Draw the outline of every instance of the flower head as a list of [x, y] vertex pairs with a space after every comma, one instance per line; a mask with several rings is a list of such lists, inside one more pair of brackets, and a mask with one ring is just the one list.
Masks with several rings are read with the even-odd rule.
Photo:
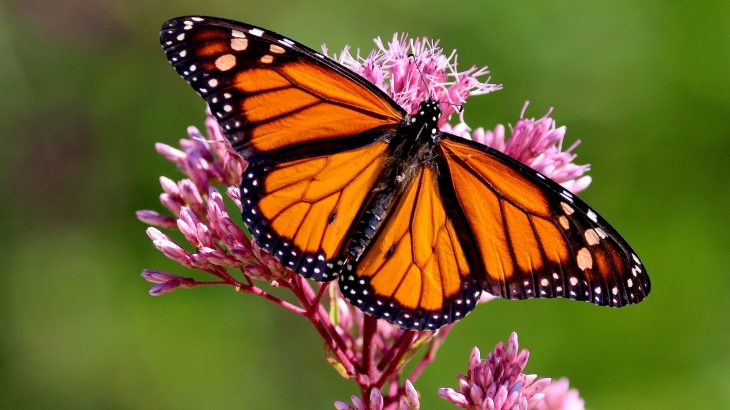
[[580, 396], [578, 390], [574, 388], [570, 388], [568, 378], [561, 378], [561, 379], [553, 381], [547, 386], [543, 392], [545, 395], [544, 400], [537, 404], [537, 410], [585, 410], [584, 401]]
[[525, 112], [529, 103], [526, 101], [518, 121], [512, 129], [509, 137], [505, 139], [505, 127], [499, 123], [493, 130], [486, 130], [481, 127], [471, 131], [466, 124], [462, 122], [453, 127], [447, 126], [447, 131], [457, 135], [489, 146], [516, 159], [555, 181], [559, 183], [565, 188], [574, 193], [581, 191], [591, 183], [591, 177], [584, 174], [590, 169], [590, 165], [579, 165], [572, 163], [576, 156], [572, 151], [581, 143], [577, 141], [563, 151], [563, 142], [566, 131], [566, 126], [556, 127], [555, 119], [551, 118], [552, 109], [539, 119], [525, 118]]
[[347, 403], [339, 401], [335, 401], [334, 404], [335, 409], [340, 410], [384, 410], [384, 400], [379, 388], [373, 388], [370, 390], [369, 401], [370, 405], [366, 406], [363, 400], [354, 395], [351, 396], [352, 406]]
[[[225, 278], [227, 268], [242, 269], [250, 278], [268, 280], [285, 275], [284, 270], [268, 255], [262, 255], [246, 235], [239, 223], [234, 221], [228, 213], [223, 197], [214, 184], [227, 186], [226, 194], [240, 209], [240, 194], [238, 186], [245, 163], [232, 149], [223, 134], [216, 120], [208, 113], [206, 120], [206, 137], [195, 127], [188, 127], [188, 138], [179, 140], [180, 149], [159, 143], [154, 146], [160, 154], [175, 164], [186, 177], [177, 181], [164, 177], [160, 177], [161, 190], [160, 201], [172, 216], [149, 210], [137, 211], [137, 218], [152, 226], [147, 229], [147, 233], [156, 248], [169, 258], [188, 268], [198, 269]], [[189, 278], [184, 278], [173, 275], [168, 279], [159, 272], [153, 275], [149, 273], [158, 271], [143, 271], [143, 277], [156, 284], [149, 292], [154, 295], [160, 295], [181, 287], [192, 287], [196, 282]], [[178, 230], [188, 244], [177, 243], [158, 228]]]
[[194, 281], [190, 278], [184, 277], [167, 272], [150, 270], [144, 269], [141, 275], [147, 281], [156, 284], [149, 289], [149, 294], [153, 296], [158, 296], [170, 292], [176, 288], [181, 287], [189, 287]]
[[[391, 408], [395, 410], [395, 405], [387, 406], [380, 390], [376, 388], [372, 388], [369, 397], [369, 406], [365, 405], [364, 401], [355, 395], [351, 396], [352, 405], [341, 401], [336, 401], [333, 403], [336, 410], [383, 410], [387, 408]], [[420, 410], [420, 402], [417, 391], [409, 380], [406, 380], [404, 384], [405, 393], [397, 404], [399, 410]]]
[[534, 409], [544, 396], [542, 392], [550, 383], [550, 379], [538, 379], [536, 375], [526, 375], [522, 373], [527, 362], [530, 353], [526, 350], [518, 351], [518, 341], [516, 333], [512, 333], [506, 347], [501, 341], [485, 360], [481, 360], [479, 348], [474, 347], [470, 358], [467, 376], [459, 375], [459, 391], [451, 388], [439, 388], [439, 395], [456, 406], [472, 410], [515, 410]]
[[[333, 59], [359, 74], [384, 91], [407, 112], [413, 114], [418, 110], [420, 102], [430, 98], [439, 101], [443, 115], [439, 121], [439, 126], [443, 126], [460, 105], [465, 102], [468, 96], [484, 94], [499, 90], [503, 86], [490, 83], [489, 71], [487, 67], [480, 68], [473, 66], [463, 71], [458, 70], [456, 50], [447, 55], [439, 45], [439, 41], [426, 38], [409, 38], [408, 34], [395, 33], [390, 41], [386, 43], [378, 36], [374, 41], [377, 48], [371, 51], [366, 58], [360, 57], [359, 49], [354, 57], [347, 46], [338, 54], [333, 54]], [[327, 48], [323, 46], [324, 53], [327, 54]]]

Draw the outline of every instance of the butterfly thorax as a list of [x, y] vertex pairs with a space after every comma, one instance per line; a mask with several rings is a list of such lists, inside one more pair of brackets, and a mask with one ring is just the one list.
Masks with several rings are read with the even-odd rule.
[[418, 111], [411, 115], [406, 117], [395, 135], [390, 142], [390, 150], [391, 162], [385, 173], [383, 182], [390, 185], [400, 191], [407, 187], [421, 166], [432, 164], [441, 134], [438, 128], [438, 121], [442, 113], [437, 102], [429, 99], [421, 103]]

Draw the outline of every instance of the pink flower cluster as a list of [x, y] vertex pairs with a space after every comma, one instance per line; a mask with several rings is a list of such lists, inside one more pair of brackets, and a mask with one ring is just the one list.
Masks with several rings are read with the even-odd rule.
[[[500, 90], [503, 86], [490, 83], [489, 71], [487, 67], [480, 68], [473, 66], [463, 71], [458, 71], [457, 56], [455, 49], [448, 55], [444, 54], [438, 40], [411, 38], [406, 34], [395, 33], [390, 41], [386, 43], [379, 37], [374, 40], [377, 48], [371, 51], [366, 58], [361, 58], [359, 50], [354, 57], [347, 46], [338, 54], [333, 54], [333, 58], [341, 64], [362, 76], [385, 92], [408, 113], [416, 113], [421, 102], [429, 97], [441, 102], [440, 106], [443, 115], [439, 121], [439, 126], [443, 126], [457, 109], [470, 95], [481, 95]], [[327, 47], [323, 46], [324, 55], [328, 53]]]
[[439, 395], [443, 398], [448, 400], [455, 405], [469, 410], [523, 410], [535, 408], [544, 397], [543, 391], [550, 383], [550, 379], [538, 379], [536, 375], [526, 375], [522, 373], [527, 362], [530, 353], [526, 349], [518, 352], [518, 340], [516, 332], [511, 334], [506, 348], [501, 341], [485, 360], [481, 360], [479, 348], [473, 347], [466, 376], [459, 375], [459, 391], [449, 388], [440, 388]]
[[[232, 217], [227, 213], [226, 198], [241, 209], [241, 194], [237, 186], [247, 163], [233, 151], [216, 120], [209, 114], [206, 120], [206, 136], [193, 127], [188, 127], [188, 138], [180, 140], [179, 148], [157, 143], [157, 152], [176, 165], [184, 177], [178, 180], [160, 177], [162, 191], [159, 200], [168, 213], [149, 210], [137, 211], [137, 218], [148, 225], [147, 234], [159, 251], [185, 268], [207, 274], [204, 280], [156, 270], [143, 270], [142, 277], [153, 284], [149, 293], [155, 297], [176, 289], [225, 284], [241, 293], [260, 297], [307, 319], [325, 343], [328, 362], [343, 376], [356, 382], [362, 396], [352, 396], [352, 404], [336, 401], [333, 406], [340, 410], [369, 410], [420, 409], [419, 395], [413, 384], [432, 361], [453, 326], [449, 325], [436, 332], [406, 331], [366, 315], [346, 302], [335, 285], [312, 283], [284, 267], [250, 240], [237, 215]], [[458, 71], [456, 52], [446, 55], [436, 41], [395, 34], [389, 43], [376, 38], [376, 49], [365, 58], [353, 57], [347, 48], [335, 58], [382, 89], [407, 111], [412, 113], [424, 99], [433, 98], [441, 102], [441, 129], [487, 144], [520, 160], [577, 192], [590, 184], [590, 177], [584, 176], [587, 166], [573, 164], [575, 144], [566, 150], [561, 150], [566, 127], [557, 128], [549, 113], [537, 120], [524, 118], [524, 109], [508, 140], [502, 125], [489, 132], [479, 128], [472, 133], [461, 116], [457, 125], [448, 124], [449, 118], [470, 95], [486, 94], [502, 88], [490, 83], [486, 67]], [[517, 352], [517, 335], [513, 334], [507, 346], [500, 345], [482, 362], [477, 348], [473, 351], [467, 376], [460, 376], [460, 390], [440, 389], [439, 394], [457, 406], [475, 409], [508, 409], [537, 408], [542, 409], [582, 409], [582, 400], [562, 380], [553, 386], [547, 380], [521, 374], [527, 359], [527, 351]], [[267, 286], [289, 290], [289, 298], [282, 298], [267, 292]], [[404, 373], [404, 366], [422, 350], [426, 350], [409, 373]], [[186, 243], [175, 242], [164, 230], [180, 231]], [[493, 298], [485, 293], [482, 302]]]
[[[352, 405], [339, 401], [334, 401], [334, 406], [336, 410], [381, 410], [385, 408], [385, 401], [379, 389], [373, 388], [370, 393], [369, 398], [369, 406], [367, 406], [360, 398], [355, 395], [351, 396]], [[398, 409], [401, 410], [420, 410], [420, 401], [418, 393], [412, 383], [408, 380], [405, 381], [405, 394], [400, 398]]]
[[480, 127], [471, 132], [466, 123], [461, 122], [455, 126], [445, 125], [444, 130], [458, 136], [476, 141], [491, 147], [516, 159], [555, 181], [571, 192], [577, 193], [587, 188], [591, 181], [591, 177], [584, 174], [590, 169], [590, 165], [578, 165], [572, 162], [577, 157], [572, 151], [580, 144], [579, 140], [575, 142], [567, 149], [563, 151], [563, 143], [566, 131], [566, 126], [557, 127], [554, 119], [550, 117], [552, 109], [540, 119], [525, 118], [525, 112], [529, 103], [526, 102], [518, 120], [507, 139], [505, 136], [505, 127], [499, 123], [493, 130], [486, 130]]

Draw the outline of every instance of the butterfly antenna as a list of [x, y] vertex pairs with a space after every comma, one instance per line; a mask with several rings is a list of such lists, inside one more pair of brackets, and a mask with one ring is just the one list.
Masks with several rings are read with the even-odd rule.
[[[420, 77], [427, 91], [429, 96], [428, 98], [432, 100], [431, 91], [426, 82], [421, 70], [415, 62], [415, 55], [409, 52], [408, 57], [413, 59], [414, 65], [419, 74]], [[437, 101], [438, 103], [443, 104], [447, 104], [456, 107], [456, 111], [460, 114], [463, 110], [463, 104], [456, 104], [449, 101]]]
[[408, 57], [412, 59], [414, 66], [418, 72], [420, 77], [429, 96], [429, 99], [431, 99], [431, 95], [430, 90], [420, 69], [417, 64], [415, 59], [415, 55], [412, 53], [408, 53]]
[[464, 107], [463, 103], [459, 104], [457, 104], [447, 101], [439, 101], [439, 103], [450, 105], [455, 107], [457, 112], [459, 113], [463, 112]]

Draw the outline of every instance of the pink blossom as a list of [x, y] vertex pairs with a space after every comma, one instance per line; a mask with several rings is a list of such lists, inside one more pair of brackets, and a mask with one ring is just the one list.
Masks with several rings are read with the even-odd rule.
[[[336, 410], [385, 410], [385, 401], [379, 389], [373, 388], [370, 393], [368, 406], [358, 397], [354, 395], [351, 398], [352, 404], [340, 401], [336, 401], [333, 403]], [[400, 410], [420, 410], [420, 401], [418, 397], [418, 393], [410, 381], [406, 380], [404, 384], [405, 393], [401, 398], [398, 408]]]
[[[377, 48], [371, 51], [366, 58], [361, 57], [358, 49], [355, 56], [351, 54], [349, 45], [339, 53], [331, 56], [346, 67], [359, 74], [384, 91], [408, 113], [416, 113], [421, 102], [429, 98], [439, 101], [443, 115], [439, 121], [439, 126], [443, 126], [462, 103], [471, 95], [480, 95], [499, 90], [503, 86], [490, 83], [489, 71], [487, 67], [478, 68], [474, 66], [462, 71], [458, 70], [457, 55], [455, 50], [446, 56], [438, 41], [425, 38], [411, 38], [406, 34], [395, 33], [390, 41], [386, 43], [378, 36], [374, 41]], [[323, 52], [327, 54], [327, 48], [323, 45]]]
[[153, 296], [158, 296], [170, 292], [179, 287], [187, 287], [195, 281], [193, 279], [176, 275], [171, 273], [160, 271], [148, 270], [144, 270], [141, 275], [145, 279], [150, 282], [156, 284], [149, 289], [149, 294]]
[[562, 379], [552, 381], [545, 389], [543, 392], [545, 395], [544, 400], [538, 403], [537, 410], [585, 410], [584, 401], [580, 396], [578, 390], [574, 388], [570, 388], [568, 378], [560, 378]]
[[538, 119], [523, 117], [529, 103], [526, 102], [518, 120], [511, 132], [509, 138], [505, 139], [505, 127], [499, 123], [493, 130], [486, 130], [480, 127], [473, 131], [463, 122], [454, 126], [446, 125], [445, 130], [459, 136], [487, 145], [516, 159], [557, 182], [570, 191], [576, 193], [586, 188], [591, 183], [591, 177], [584, 174], [590, 169], [590, 165], [577, 165], [573, 163], [577, 155], [572, 152], [581, 142], [577, 141], [563, 151], [563, 142], [566, 130], [566, 126], [556, 127], [555, 120], [550, 117], [552, 110], [548, 111], [542, 118]]
[[459, 389], [445, 388], [439, 389], [439, 395], [456, 406], [472, 410], [517, 410], [534, 409], [544, 396], [542, 392], [550, 383], [550, 379], [538, 379], [536, 375], [526, 375], [522, 373], [527, 362], [530, 353], [526, 349], [518, 352], [518, 341], [517, 334], [513, 332], [510, 337], [506, 348], [501, 341], [485, 360], [481, 360], [479, 348], [474, 347], [470, 358], [467, 376], [459, 375]]

